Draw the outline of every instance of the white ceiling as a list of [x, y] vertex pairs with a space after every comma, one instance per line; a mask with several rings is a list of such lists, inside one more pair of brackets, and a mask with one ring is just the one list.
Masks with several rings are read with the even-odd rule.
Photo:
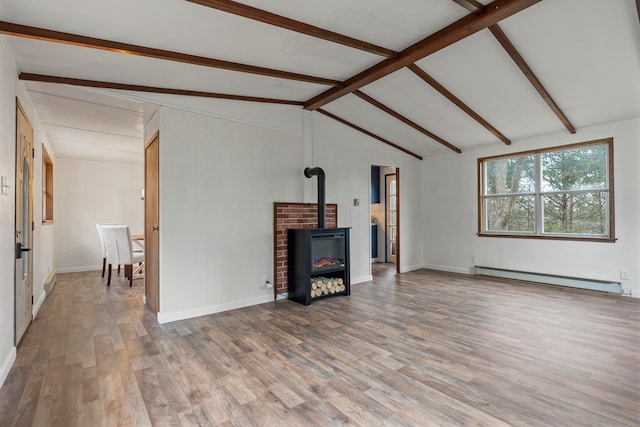
[[[0, 20], [9, 22], [339, 80], [346, 79], [381, 61], [382, 57], [240, 17], [181, 0], [116, 0], [96, 3], [83, 0], [0, 0]], [[640, 29], [635, 0], [545, 0], [499, 23], [501, 27], [577, 130], [586, 126], [640, 116]], [[328, 86], [254, 75], [11, 36], [3, 36], [21, 72], [169, 88], [305, 101], [325, 91]], [[487, 29], [421, 60], [417, 64], [506, 136], [515, 139], [566, 129]], [[142, 161], [142, 128], [156, 107], [134, 99], [135, 94], [61, 85], [27, 82], [27, 86], [57, 156], [118, 161]], [[469, 13], [452, 0], [359, 0], [328, 0], [313, 2], [294, 0], [246, 0], [242, 3], [395, 50], [401, 50]], [[480, 145], [503, 143], [406, 68], [361, 88], [364, 92], [463, 150]], [[351, 94], [327, 105], [323, 108], [422, 156], [444, 152], [447, 148]]]

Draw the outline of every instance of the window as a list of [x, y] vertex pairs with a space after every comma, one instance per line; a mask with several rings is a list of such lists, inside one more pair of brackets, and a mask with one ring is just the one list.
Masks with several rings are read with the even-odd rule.
[[42, 145], [42, 224], [52, 224], [53, 222], [53, 163], [44, 145]]
[[479, 236], [585, 240], [614, 242], [613, 143], [613, 138], [553, 148], [478, 159], [479, 179]]

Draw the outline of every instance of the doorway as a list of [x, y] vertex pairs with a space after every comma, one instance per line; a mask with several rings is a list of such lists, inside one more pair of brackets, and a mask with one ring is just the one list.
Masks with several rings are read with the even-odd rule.
[[384, 270], [386, 275], [390, 270], [394, 273], [399, 272], [400, 259], [399, 248], [399, 221], [400, 217], [399, 210], [399, 169], [394, 167], [378, 165], [371, 165], [371, 250], [372, 276], [380, 274]]
[[16, 346], [20, 343], [32, 320], [33, 292], [33, 168], [33, 129], [21, 105], [17, 101], [16, 114], [16, 188], [15, 245], [15, 277], [14, 281], [15, 299], [15, 338], [14, 342]]
[[145, 145], [145, 180], [144, 211], [145, 222], [144, 226], [145, 238], [145, 300], [147, 305], [156, 316], [159, 311], [159, 193], [159, 133], [156, 133]]

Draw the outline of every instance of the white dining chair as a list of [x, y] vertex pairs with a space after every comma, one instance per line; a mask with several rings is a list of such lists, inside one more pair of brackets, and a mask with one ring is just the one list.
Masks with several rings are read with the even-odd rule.
[[97, 223], [96, 226], [102, 247], [103, 262], [102, 265], [102, 276], [104, 279], [107, 257], [107, 250], [105, 241], [102, 229], [101, 228], [102, 226], [113, 225], [117, 225], [115, 224], [109, 224]]
[[[131, 287], [135, 275], [143, 269], [144, 253], [140, 251], [133, 251], [130, 231], [128, 225], [103, 225], [101, 228], [105, 241], [108, 269], [108, 275], [107, 286], [110, 286], [112, 269], [112, 265], [125, 265], [125, 276], [129, 279]], [[133, 269], [133, 264], [138, 264], [137, 269]], [[138, 275], [137, 279], [143, 275]]]

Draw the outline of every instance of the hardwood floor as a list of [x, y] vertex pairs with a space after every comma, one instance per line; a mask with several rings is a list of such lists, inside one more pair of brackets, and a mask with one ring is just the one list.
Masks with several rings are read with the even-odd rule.
[[526, 283], [424, 271], [400, 274], [375, 270], [375, 281], [352, 286], [352, 296], [320, 300], [307, 307], [285, 300], [158, 326], [149, 310], [142, 305], [142, 285], [138, 280], [132, 289], [120, 275], [107, 290], [99, 272], [60, 274], [53, 294], [46, 299], [18, 354], [17, 359], [0, 393], [0, 426], [102, 426], [157, 425], [324, 426], [343, 425], [380, 426], [532, 425], [549, 426], [640, 426], [640, 306], [638, 300]]

